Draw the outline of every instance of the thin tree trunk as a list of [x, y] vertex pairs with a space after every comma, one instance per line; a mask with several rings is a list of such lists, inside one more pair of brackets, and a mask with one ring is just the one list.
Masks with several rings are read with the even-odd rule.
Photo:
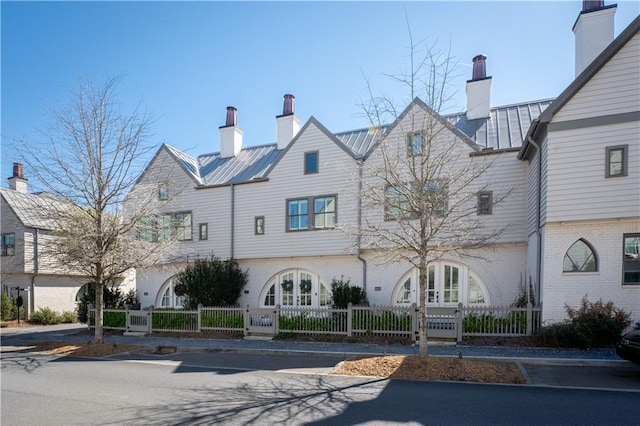
[[422, 356], [428, 356], [427, 341], [426, 317], [427, 311], [427, 266], [426, 261], [422, 257], [419, 267], [419, 295], [418, 293], [419, 301], [419, 313], [418, 317], [419, 325], [418, 329], [419, 333], [418, 335], [419, 339], [419, 354]]
[[103, 285], [100, 283], [95, 283], [95, 301], [96, 305], [95, 322], [95, 326], [94, 343], [103, 343], [103, 307], [104, 303], [103, 298]]

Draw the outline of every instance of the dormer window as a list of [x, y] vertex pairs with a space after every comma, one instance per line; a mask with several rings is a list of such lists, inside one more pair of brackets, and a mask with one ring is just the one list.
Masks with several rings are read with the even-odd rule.
[[308, 152], [304, 154], [304, 174], [314, 174], [319, 172], [319, 154], [318, 150], [313, 152]]

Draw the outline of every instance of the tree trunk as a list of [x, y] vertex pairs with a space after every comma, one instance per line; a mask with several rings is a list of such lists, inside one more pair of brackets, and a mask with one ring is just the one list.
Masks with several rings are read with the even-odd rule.
[[419, 300], [419, 309], [418, 320], [419, 324], [418, 328], [419, 348], [419, 354], [422, 356], [428, 356], [427, 341], [427, 325], [426, 321], [427, 307], [427, 264], [423, 257], [420, 262], [419, 269], [419, 292], [418, 296]]
[[95, 283], [95, 302], [96, 306], [95, 319], [95, 326], [94, 343], [103, 343], [103, 308], [104, 304], [103, 297], [104, 291], [102, 283]]

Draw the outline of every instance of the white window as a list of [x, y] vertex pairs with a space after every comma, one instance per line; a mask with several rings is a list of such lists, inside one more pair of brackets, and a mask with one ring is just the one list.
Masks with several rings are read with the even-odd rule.
[[[287, 200], [287, 214], [286, 231], [296, 231], [333, 228], [335, 226], [337, 218], [337, 198], [334, 194], [327, 196], [322, 196]], [[312, 213], [309, 212], [309, 204], [313, 209]]]
[[289, 269], [280, 272], [267, 281], [260, 296], [260, 300], [263, 307], [279, 305], [283, 307], [293, 307], [297, 306], [314, 307], [328, 307], [332, 304], [331, 292], [329, 288], [321, 281], [319, 276], [310, 271], [298, 269]]
[[166, 308], [183, 308], [183, 297], [176, 296], [174, 290], [174, 276], [165, 282], [159, 290], [158, 295], [156, 299], [156, 306]]

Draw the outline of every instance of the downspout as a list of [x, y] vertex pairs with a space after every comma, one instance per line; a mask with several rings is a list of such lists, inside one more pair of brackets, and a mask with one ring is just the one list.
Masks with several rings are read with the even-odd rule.
[[359, 169], [358, 167], [359, 174], [358, 179], [357, 216], [357, 259], [362, 262], [362, 286], [366, 294], [367, 286], [367, 264], [366, 260], [361, 255], [361, 235], [362, 213], [362, 171], [363, 161], [361, 158], [358, 162]]
[[232, 183], [230, 186], [231, 194], [231, 207], [230, 240], [230, 258], [233, 259], [234, 257], [234, 246], [235, 242], [234, 237], [235, 213], [235, 184]]
[[35, 285], [36, 277], [39, 273], [39, 229], [34, 227], [34, 239], [33, 243], [34, 247], [33, 260], [33, 273], [31, 279], [30, 291], [28, 296], [29, 302], [27, 305], [29, 312], [26, 312], [26, 316], [29, 317], [31, 312], [35, 309]]
[[[537, 292], [538, 298], [537, 305], [542, 304], [542, 296], [541, 292], [542, 288], [542, 267], [541, 263], [542, 255], [541, 218], [541, 194], [542, 162], [542, 152], [540, 147], [531, 136], [527, 136], [527, 141], [535, 147], [538, 152], [538, 160], [537, 164], [538, 168], [537, 178], [536, 217], [537, 222], [536, 226], [537, 248], [536, 271], [538, 279], [537, 282]], [[528, 283], [526, 287], [528, 291]]]

